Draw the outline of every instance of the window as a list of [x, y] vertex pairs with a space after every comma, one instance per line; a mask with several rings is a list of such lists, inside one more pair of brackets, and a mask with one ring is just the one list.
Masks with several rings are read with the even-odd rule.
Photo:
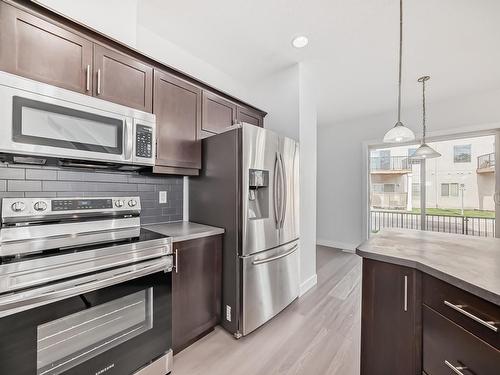
[[374, 183], [373, 182], [372, 187], [373, 192], [378, 193], [392, 193], [396, 191], [396, 185], [392, 183], [384, 183], [386, 184], [380, 183]]
[[467, 163], [471, 162], [471, 145], [469, 144], [467, 145], [455, 145], [454, 148], [454, 162], [457, 163]]
[[459, 193], [459, 184], [457, 183], [442, 183], [441, 186], [441, 196], [444, 197], [450, 197], [448, 196], [454, 197], [458, 197]]
[[445, 183], [442, 183], [441, 186], [441, 196], [445, 197], [449, 196], [449, 184]]
[[396, 188], [395, 190], [395, 184], [384, 184], [384, 192], [386, 192], [387, 194], [387, 192], [391, 193], [395, 192]]

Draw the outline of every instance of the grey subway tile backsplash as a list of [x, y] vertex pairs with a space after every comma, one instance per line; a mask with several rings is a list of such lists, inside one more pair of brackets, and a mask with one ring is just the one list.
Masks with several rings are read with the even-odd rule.
[[57, 180], [57, 171], [52, 170], [38, 169], [26, 169], [25, 172], [27, 181], [28, 180]]
[[[183, 178], [176, 176], [152, 175], [144, 175], [133, 172], [118, 172], [72, 169], [48, 167], [0, 164], [0, 198], [7, 197], [59, 197], [63, 198], [74, 197], [132, 196], [140, 196], [142, 206], [141, 223], [153, 223], [183, 220]], [[159, 191], [167, 191], [167, 204], [159, 204]]]

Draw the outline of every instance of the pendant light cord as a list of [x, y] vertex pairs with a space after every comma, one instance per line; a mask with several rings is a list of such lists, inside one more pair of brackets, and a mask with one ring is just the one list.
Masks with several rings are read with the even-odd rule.
[[400, 0], [400, 29], [399, 52], [399, 66], [398, 89], [398, 123], [402, 122], [401, 121], [401, 101], [402, 79], [402, 58], [403, 36], [403, 0]]
[[418, 77], [418, 82], [422, 82], [422, 121], [423, 131], [422, 140], [422, 144], [426, 144], [426, 108], [425, 89], [426, 81], [430, 80], [430, 76], [423, 76], [419, 78]]
[[425, 84], [426, 80], [424, 78], [422, 81], [422, 97], [423, 103], [422, 107], [423, 111], [423, 132], [422, 143], [424, 144], [426, 143], [425, 139], [426, 135], [426, 109], [425, 90]]

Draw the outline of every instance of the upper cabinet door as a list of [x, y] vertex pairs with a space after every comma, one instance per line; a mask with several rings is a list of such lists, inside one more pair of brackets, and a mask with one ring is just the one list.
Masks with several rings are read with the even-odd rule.
[[201, 89], [167, 73], [154, 70], [154, 111], [157, 121], [157, 165], [172, 167], [201, 169], [201, 143], [197, 138], [197, 131], [201, 124]]
[[236, 120], [236, 105], [233, 103], [219, 96], [203, 90], [203, 108], [202, 125], [201, 130], [213, 133], [219, 133], [225, 129], [235, 124]]
[[148, 112], [152, 112], [152, 90], [153, 68], [137, 60], [99, 45], [95, 43], [94, 48], [94, 95], [102, 99], [106, 100]]
[[263, 118], [262, 114], [256, 111], [249, 108], [238, 106], [237, 109], [237, 122], [243, 122], [251, 124], [256, 126], [263, 127]]
[[0, 69], [15, 74], [81, 93], [91, 94], [92, 42], [55, 25], [16, 8], [4, 2], [0, 2]]

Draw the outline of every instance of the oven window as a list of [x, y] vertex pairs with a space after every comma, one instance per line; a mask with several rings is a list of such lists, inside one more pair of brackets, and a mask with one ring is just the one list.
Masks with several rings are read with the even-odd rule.
[[121, 154], [122, 150], [123, 120], [117, 118], [107, 117], [52, 104], [19, 97], [13, 97], [13, 129], [14, 141], [24, 143], [106, 153]]
[[82, 311], [38, 326], [37, 333], [37, 375], [55, 375], [60, 374], [94, 357], [153, 328], [153, 287], [144, 290]]

